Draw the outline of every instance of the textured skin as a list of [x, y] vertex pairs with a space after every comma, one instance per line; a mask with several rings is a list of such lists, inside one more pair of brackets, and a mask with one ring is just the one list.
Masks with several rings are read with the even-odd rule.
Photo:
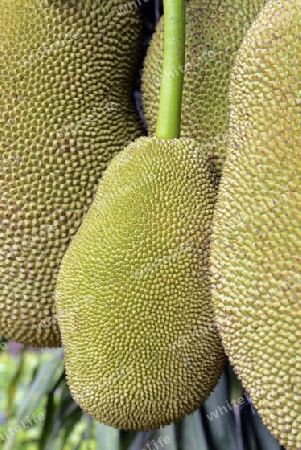
[[301, 46], [301, 5], [299, 0], [279, 0], [269, 3], [252, 26], [238, 54], [232, 73], [230, 87], [230, 146], [220, 187], [214, 222], [213, 243], [211, 251], [213, 297], [217, 323], [227, 353], [259, 413], [273, 435], [289, 450], [301, 450], [301, 444], [301, 225], [301, 120], [300, 116], [301, 68], [300, 62]]
[[140, 47], [140, 21], [137, 8], [122, 14], [117, 14], [126, 0], [94, 1], [0, 0], [0, 128], [1, 132], [0, 147], [0, 270], [1, 274], [0, 293], [0, 335], [34, 346], [60, 346], [60, 337], [55, 313], [54, 294], [57, 272], [63, 255], [94, 195], [102, 173], [113, 155], [142, 133], [138, 117], [131, 99], [131, 93]]
[[[186, 57], [182, 109], [182, 115], [181, 136], [196, 139], [202, 145], [203, 151], [210, 155], [220, 176], [226, 152], [226, 145], [228, 130], [228, 103], [227, 99], [229, 87], [230, 68], [242, 40], [251, 22], [266, 2], [266, 0], [196, 0], [188, 3], [186, 9]], [[142, 89], [144, 110], [150, 136], [155, 134], [156, 122], [158, 113], [160, 84], [163, 59], [163, 18], [161, 18], [151, 42], [144, 65]]]
[[216, 192], [216, 185], [210, 161], [206, 161], [195, 141], [186, 139], [168, 141], [154, 138], [141, 138], [115, 157], [104, 176], [92, 205], [63, 260], [57, 284], [57, 307], [65, 355], [66, 373], [72, 394], [81, 407], [98, 420], [114, 427], [130, 429], [151, 429], [177, 421], [200, 406], [217, 383], [225, 361], [224, 353], [215, 327], [209, 289], [209, 260], [208, 249], [211, 221]]

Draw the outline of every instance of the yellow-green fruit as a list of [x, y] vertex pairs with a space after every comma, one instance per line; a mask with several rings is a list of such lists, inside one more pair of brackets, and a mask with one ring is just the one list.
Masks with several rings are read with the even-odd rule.
[[301, 186], [301, 119], [300, 115], [301, 85], [301, 4], [299, 0], [275, 0], [268, 3], [249, 31], [238, 53], [231, 77], [230, 90], [230, 130], [229, 151], [223, 173], [214, 220], [213, 244], [211, 250], [213, 300], [218, 327], [227, 353], [264, 422], [275, 437], [289, 450], [301, 450]]
[[57, 272], [63, 255], [91, 202], [103, 171], [112, 156], [135, 138], [143, 134], [131, 97], [140, 46], [140, 21], [137, 8], [125, 13], [121, 9], [126, 0], [93, 1], [51, 0], [0, 0], [0, 128], [1, 132], [0, 147], [0, 269], [2, 276], [0, 287], [0, 335], [34, 346], [60, 346], [60, 337], [55, 313], [54, 294]]
[[165, 140], [154, 138], [142, 138], [130, 145], [113, 160], [105, 174], [91, 207], [64, 257], [59, 274], [56, 299], [65, 357], [67, 378], [72, 394], [81, 407], [99, 421], [118, 428], [135, 429], [152, 429], [176, 421], [195, 410], [206, 398], [217, 382], [225, 361], [224, 353], [215, 327], [209, 287], [210, 272], [208, 251], [210, 236], [210, 226], [216, 193], [216, 184], [209, 160], [205, 159], [200, 148], [194, 140], [184, 139]]
[[[195, 138], [210, 156], [215, 164], [219, 176], [225, 159], [228, 130], [228, 99], [230, 68], [244, 35], [251, 23], [267, 0], [195, 0], [186, 4], [186, 59], [184, 68], [179, 66], [177, 70], [169, 73], [167, 77], [172, 80], [175, 73], [185, 71], [182, 105], [182, 113], [181, 136]], [[150, 136], [155, 133], [156, 123], [158, 113], [162, 66], [163, 62], [163, 18], [161, 18], [151, 42], [144, 64], [142, 89], [144, 110]]]

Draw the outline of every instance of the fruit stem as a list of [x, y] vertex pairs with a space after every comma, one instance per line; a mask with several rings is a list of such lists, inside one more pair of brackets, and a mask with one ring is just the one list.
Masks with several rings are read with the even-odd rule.
[[164, 54], [160, 93], [160, 100], [156, 131], [156, 136], [160, 138], [171, 139], [180, 137], [181, 125], [181, 109], [185, 59], [185, 0], [164, 0]]

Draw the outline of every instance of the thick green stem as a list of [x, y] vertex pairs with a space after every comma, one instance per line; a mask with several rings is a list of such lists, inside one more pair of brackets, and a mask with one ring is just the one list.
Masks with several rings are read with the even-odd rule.
[[180, 137], [181, 125], [181, 108], [185, 61], [185, 0], [164, 0], [164, 53], [162, 77], [161, 81], [159, 111], [157, 121], [156, 136], [160, 138], [172, 139]]

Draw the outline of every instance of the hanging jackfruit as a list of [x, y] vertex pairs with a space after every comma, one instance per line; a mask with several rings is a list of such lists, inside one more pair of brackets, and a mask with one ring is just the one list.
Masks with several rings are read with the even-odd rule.
[[139, 56], [141, 29], [138, 8], [124, 9], [125, 0], [91, 1], [77, 0], [0, 0], [0, 156], [1, 160], [0, 183], [1, 194], [0, 207], [0, 269], [2, 277], [0, 285], [0, 335], [34, 346], [60, 346], [60, 336], [55, 314], [54, 293], [57, 274], [62, 257], [91, 202], [102, 174], [112, 156], [134, 139], [143, 134], [131, 96]]
[[[202, 145], [203, 151], [210, 155], [216, 167], [217, 172], [220, 176], [226, 153], [228, 132], [228, 94], [229, 88], [230, 68], [244, 36], [251, 23], [267, 0], [238, 0], [234, 1], [224, 0], [215, 1], [209, 0], [194, 0], [186, 4], [186, 64], [166, 76], [172, 80], [176, 73], [180, 71], [185, 72], [182, 105], [182, 113], [181, 132], [183, 137], [194, 138]], [[163, 56], [163, 18], [161, 18], [151, 42], [144, 64], [142, 89], [144, 111], [148, 127], [149, 135], [155, 134], [156, 120], [158, 112]]]
[[225, 362], [225, 357], [215, 325], [209, 287], [209, 253], [210, 227], [217, 185], [210, 161], [206, 159], [197, 143], [189, 139], [140, 138], [115, 157], [105, 173], [91, 207], [63, 259], [58, 279], [56, 300], [65, 358], [67, 379], [72, 394], [81, 407], [99, 421], [115, 427], [129, 429], [152, 429], [179, 420], [199, 407], [216, 385]]
[[260, 415], [272, 434], [289, 450], [301, 450], [301, 198], [301, 119], [300, 115], [301, 69], [301, 5], [299, 0], [274, 0], [268, 3], [250, 29], [239, 51], [232, 70], [230, 86], [230, 126], [229, 149], [223, 174], [214, 219], [213, 243], [211, 249], [213, 299], [216, 319], [225, 349], [238, 375], [241, 379]]

